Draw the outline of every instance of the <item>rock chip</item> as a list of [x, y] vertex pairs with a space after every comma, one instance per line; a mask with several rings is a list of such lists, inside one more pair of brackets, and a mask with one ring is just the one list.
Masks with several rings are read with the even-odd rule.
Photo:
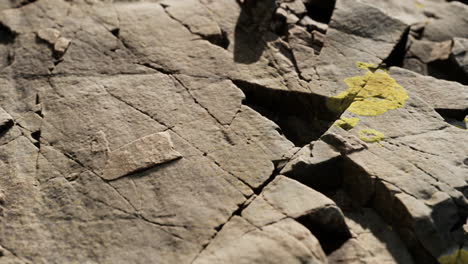
[[113, 151], [109, 152], [107, 161], [102, 174], [103, 179], [108, 180], [114, 180], [132, 173], [153, 167], [182, 157], [182, 155], [175, 150], [169, 134], [168, 132], [162, 132], [143, 137], [133, 142], [127, 144]]
[[56, 43], [60, 36], [60, 31], [57, 30], [52, 28], [44, 28], [46, 29], [41, 29], [37, 32], [38, 36], [38, 37], [52, 45], [53, 45]]
[[70, 44], [71, 40], [67, 38], [61, 37], [59, 38], [58, 38], [54, 44], [54, 50], [59, 54], [64, 54]]

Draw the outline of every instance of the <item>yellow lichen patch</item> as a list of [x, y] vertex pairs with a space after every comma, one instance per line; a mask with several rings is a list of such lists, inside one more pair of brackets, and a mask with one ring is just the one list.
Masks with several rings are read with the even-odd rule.
[[376, 64], [361, 62], [356, 62], [356, 67], [362, 69], [368, 70], [372, 70], [372, 71], [377, 69], [379, 67], [375, 65]]
[[373, 143], [378, 142], [384, 139], [384, 134], [375, 130], [371, 129], [361, 129], [359, 132], [359, 138], [364, 141], [369, 143]]
[[362, 76], [351, 77], [344, 80], [349, 89], [335, 96], [329, 98], [327, 105], [332, 111], [341, 112], [347, 109], [349, 111], [355, 114], [365, 116], [374, 116], [382, 114], [389, 110], [398, 108], [403, 106], [408, 97], [405, 89], [398, 84], [387, 72], [381, 71], [374, 72], [368, 71]]
[[349, 118], [341, 117], [339, 120], [335, 121], [334, 125], [346, 130], [349, 130], [356, 126], [359, 121], [359, 118]]
[[464, 249], [457, 249], [453, 254], [444, 256], [438, 258], [439, 263], [444, 264], [464, 264], [468, 263], [468, 251]]
[[417, 1], [416, 0], [415, 5], [416, 7], [420, 8], [424, 8], [424, 4]]

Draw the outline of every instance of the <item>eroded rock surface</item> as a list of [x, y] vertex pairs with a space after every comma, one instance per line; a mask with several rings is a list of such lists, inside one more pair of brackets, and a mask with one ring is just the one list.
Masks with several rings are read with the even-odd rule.
[[468, 78], [468, 7], [464, 1], [427, 0], [409, 1], [338, 0], [334, 1], [296, 0], [183, 0], [71, 0], [17, 1], [0, 2], [0, 263], [445, 263], [467, 263], [468, 234], [466, 227], [468, 212]]

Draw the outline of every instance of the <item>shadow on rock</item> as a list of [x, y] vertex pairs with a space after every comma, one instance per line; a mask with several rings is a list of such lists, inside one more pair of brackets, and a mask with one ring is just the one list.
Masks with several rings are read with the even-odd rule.
[[241, 11], [236, 24], [234, 36], [234, 61], [238, 63], [251, 64], [259, 60], [266, 46], [266, 42], [263, 38], [264, 34], [269, 30], [270, 23], [276, 8], [276, 0], [245, 0], [242, 4]]

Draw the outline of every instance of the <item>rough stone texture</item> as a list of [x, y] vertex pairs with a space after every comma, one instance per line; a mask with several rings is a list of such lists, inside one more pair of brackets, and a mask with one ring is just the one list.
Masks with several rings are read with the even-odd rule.
[[311, 235], [309, 231], [303, 226], [291, 219], [285, 219], [269, 225], [259, 228], [252, 225], [242, 218], [235, 215], [224, 227], [206, 250], [192, 263], [282, 263], [286, 262], [291, 263], [328, 263], [325, 255], [321, 249], [317, 239]]
[[456, 82], [441, 80], [428, 76], [421, 76], [416, 73], [396, 67], [392, 67], [390, 70], [390, 75], [394, 77], [403, 87], [406, 87], [415, 93], [433, 108], [438, 109], [450, 109], [458, 111], [463, 111], [467, 108], [468, 102], [468, 91], [467, 87]]
[[467, 223], [468, 209], [468, 119], [468, 74], [467, 67], [468, 7], [464, 1], [427, 0], [409, 1], [340, 0], [332, 1], [302, 0], [131, 0], [13, 0], [0, 3], [0, 263], [438, 263], [466, 263], [468, 243]]
[[356, 206], [345, 192], [339, 190], [332, 197], [342, 209], [345, 215], [346, 223], [350, 230], [352, 238], [345, 242], [343, 246], [331, 253], [329, 257], [329, 263], [335, 263], [415, 263], [412, 259], [410, 254], [401, 240], [393, 231], [393, 228], [389, 225], [371, 209]]

